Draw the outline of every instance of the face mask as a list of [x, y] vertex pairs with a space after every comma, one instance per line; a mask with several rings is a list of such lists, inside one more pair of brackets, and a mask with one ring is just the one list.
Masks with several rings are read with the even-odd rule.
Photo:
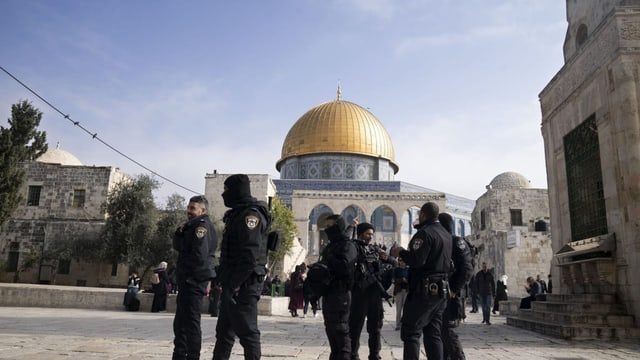
[[225, 206], [230, 208], [233, 207], [233, 206], [237, 200], [237, 199], [230, 194], [229, 191], [224, 191], [226, 192], [223, 192], [222, 196], [224, 203]]
[[343, 235], [341, 230], [339, 226], [337, 225], [333, 225], [325, 229], [325, 233], [326, 233], [330, 241], [334, 239], [340, 238]]

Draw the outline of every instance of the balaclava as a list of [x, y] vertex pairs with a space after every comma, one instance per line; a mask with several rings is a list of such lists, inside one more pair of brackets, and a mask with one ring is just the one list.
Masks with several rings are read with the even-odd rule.
[[236, 174], [227, 178], [224, 183], [227, 189], [223, 192], [222, 197], [224, 201], [225, 206], [231, 208], [239, 201], [243, 199], [251, 197], [250, 185], [250, 181], [247, 175], [243, 174]]
[[452, 234], [454, 233], [454, 223], [453, 219], [451, 215], [447, 213], [441, 213], [438, 215], [438, 219], [440, 223], [447, 231], [448, 232]]
[[327, 219], [335, 220], [335, 224], [325, 229], [325, 233], [327, 234], [329, 241], [332, 241], [344, 238], [347, 227], [345, 220], [339, 215], [330, 215]]

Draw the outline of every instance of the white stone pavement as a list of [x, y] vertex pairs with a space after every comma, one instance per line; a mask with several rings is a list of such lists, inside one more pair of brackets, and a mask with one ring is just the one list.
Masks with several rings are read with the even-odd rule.
[[[128, 312], [68, 309], [0, 307], [0, 359], [39, 360], [76, 359], [80, 360], [125, 359], [170, 359], [172, 348], [172, 327], [173, 313]], [[458, 328], [468, 360], [501, 359], [516, 359], [520, 360], [539, 359], [569, 360], [586, 359], [600, 360], [640, 359], [640, 344], [617, 342], [571, 342], [548, 337], [505, 325], [505, 317], [493, 316], [491, 326], [482, 325], [480, 314], [468, 314], [467, 322]], [[328, 359], [329, 351], [321, 317], [299, 318], [280, 316], [260, 316], [259, 323], [262, 334], [262, 346], [263, 358], [274, 359], [300, 359], [305, 360]], [[395, 309], [386, 307], [386, 318], [382, 333], [383, 339], [382, 359], [402, 359], [402, 343], [398, 332], [394, 330]], [[214, 340], [216, 319], [203, 315], [203, 340], [202, 359], [211, 359]], [[360, 358], [364, 360], [367, 356], [366, 331], [361, 340]], [[241, 346], [236, 342], [231, 359], [243, 359]]]

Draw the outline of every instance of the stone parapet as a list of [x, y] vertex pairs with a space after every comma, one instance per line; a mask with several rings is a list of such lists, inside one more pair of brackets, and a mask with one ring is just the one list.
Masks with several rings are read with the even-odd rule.
[[[26, 284], [0, 283], [0, 306], [7, 307], [33, 307], [56, 308], [68, 308], [123, 311], [123, 304], [125, 289], [63, 286]], [[258, 315], [286, 315], [288, 311], [288, 297], [276, 297], [262, 296], [258, 303]], [[150, 312], [153, 297], [153, 293], [139, 293], [140, 305], [140, 311]], [[167, 301], [167, 312], [174, 313], [176, 305], [176, 294], [169, 294]], [[208, 300], [205, 296], [202, 307], [202, 313], [207, 313]]]

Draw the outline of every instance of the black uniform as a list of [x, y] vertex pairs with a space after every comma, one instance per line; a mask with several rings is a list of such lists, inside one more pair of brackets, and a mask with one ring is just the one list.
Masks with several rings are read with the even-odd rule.
[[334, 276], [328, 291], [324, 296], [322, 309], [324, 318], [325, 329], [331, 349], [330, 360], [349, 360], [351, 352], [351, 340], [349, 334], [349, 313], [351, 302], [351, 288], [353, 284], [354, 267], [357, 257], [357, 250], [355, 245], [345, 233], [346, 227], [344, 221], [341, 217], [335, 225], [325, 229], [329, 239], [329, 243], [323, 250], [321, 256]]
[[360, 337], [366, 316], [367, 322], [367, 331], [369, 335], [368, 343], [370, 360], [380, 359], [380, 352], [381, 346], [380, 333], [383, 323], [384, 313], [382, 299], [386, 291], [380, 281], [384, 271], [388, 271], [380, 259], [378, 254], [379, 248], [362, 240], [353, 240], [358, 249], [358, 258], [355, 273], [355, 280], [352, 292], [352, 302], [349, 320], [349, 327], [351, 342], [351, 359], [359, 359], [358, 352], [360, 344]]
[[462, 346], [454, 329], [459, 323], [463, 316], [463, 304], [461, 300], [460, 293], [462, 288], [469, 280], [473, 272], [471, 260], [472, 259], [470, 250], [465, 240], [455, 235], [451, 237], [453, 238], [452, 254], [452, 258], [454, 269], [449, 279], [449, 285], [451, 292], [456, 293], [456, 298], [449, 299], [447, 309], [443, 314], [442, 333], [443, 353], [444, 359], [457, 360], [465, 360], [465, 355]]
[[173, 359], [199, 359], [201, 347], [201, 330], [200, 323], [202, 302], [208, 282], [215, 276], [214, 261], [217, 244], [217, 239], [214, 228], [208, 215], [204, 214], [193, 218], [175, 231], [173, 242], [173, 246], [179, 253], [177, 263], [176, 276], [179, 290], [176, 302], [176, 311], [173, 324], [174, 334], [174, 348]]
[[260, 334], [257, 321], [257, 304], [261, 294], [266, 271], [266, 235], [271, 221], [271, 217], [266, 203], [257, 201], [254, 197], [248, 197], [232, 203], [232, 209], [227, 211], [224, 216], [225, 225], [221, 247], [219, 274], [217, 280], [222, 287], [221, 301], [216, 330], [216, 340], [213, 356], [214, 360], [229, 359], [236, 335], [244, 349], [244, 359], [259, 359], [261, 355]]
[[450, 270], [452, 240], [450, 234], [441, 226], [437, 220], [433, 219], [419, 224], [419, 230], [412, 238], [409, 244], [409, 249], [400, 251], [400, 256], [409, 266], [409, 289], [406, 302], [403, 309], [401, 336], [404, 343], [404, 359], [419, 359], [420, 351], [420, 338], [424, 333], [424, 344], [428, 359], [442, 359], [442, 348], [441, 333], [442, 315], [445, 308], [448, 295], [447, 288], [447, 281]]

